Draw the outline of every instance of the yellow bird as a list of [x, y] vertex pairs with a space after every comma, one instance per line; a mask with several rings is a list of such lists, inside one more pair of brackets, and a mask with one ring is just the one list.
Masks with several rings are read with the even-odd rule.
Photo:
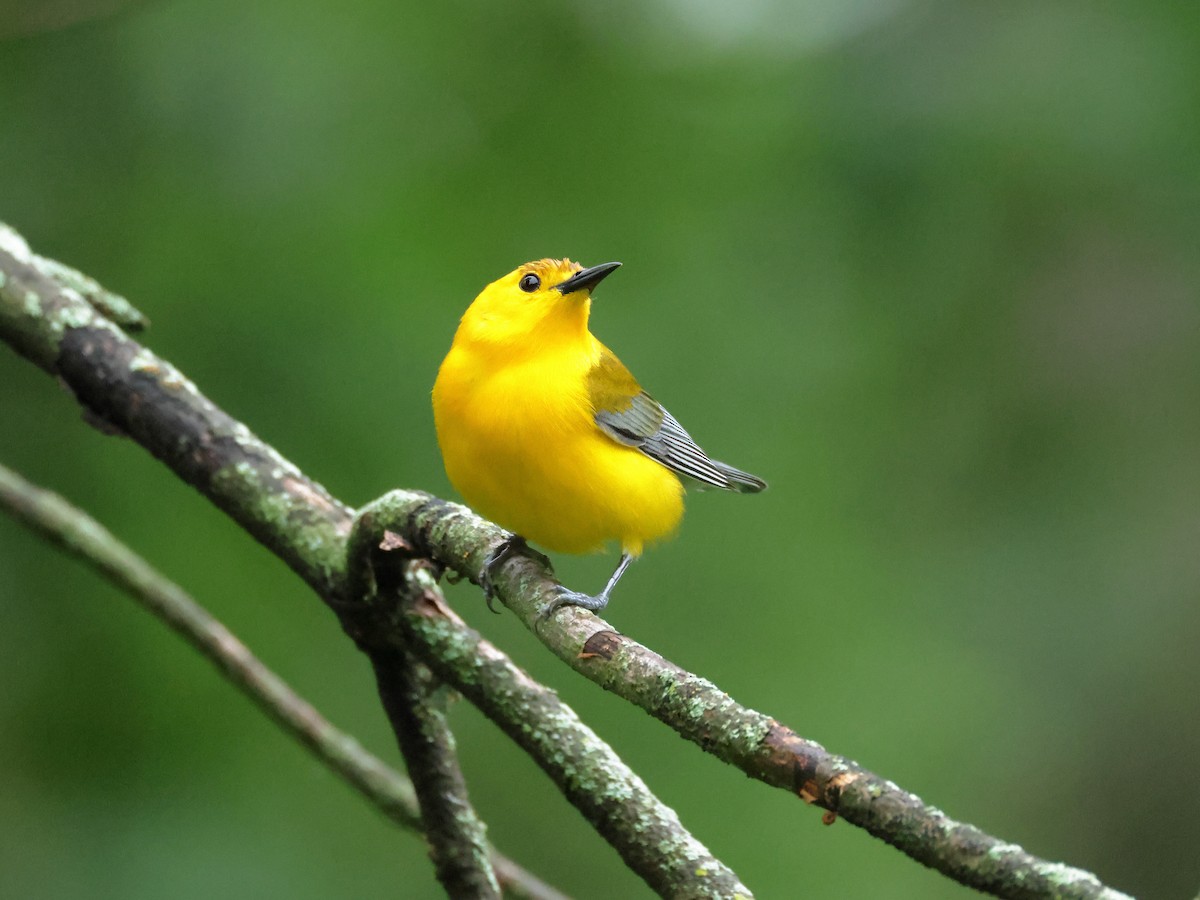
[[438, 440], [449, 480], [474, 509], [513, 533], [488, 559], [480, 576], [491, 606], [491, 571], [530, 540], [555, 552], [582, 553], [601, 549], [608, 541], [620, 541], [622, 559], [603, 590], [594, 596], [564, 589], [542, 613], [543, 618], [564, 604], [602, 610], [626, 567], [650, 544], [674, 533], [682, 517], [684, 485], [752, 493], [767, 487], [763, 480], [708, 457], [670, 413], [642, 389], [628, 369], [588, 329], [592, 293], [599, 282], [621, 265], [615, 261], [586, 269], [568, 260], [543, 259], [525, 264], [485, 287], [463, 315], [451, 348], [439, 370], [432, 397]]

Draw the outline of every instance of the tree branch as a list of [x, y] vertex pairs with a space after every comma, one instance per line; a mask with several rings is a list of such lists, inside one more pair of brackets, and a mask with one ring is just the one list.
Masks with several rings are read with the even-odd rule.
[[55, 281], [64, 289], [87, 301], [91, 306], [111, 321], [128, 331], [141, 331], [149, 326], [149, 320], [125, 298], [106, 289], [93, 279], [57, 261], [34, 254], [20, 235], [0, 222], [0, 249], [29, 264], [43, 275]]
[[[177, 371], [125, 336], [28, 264], [0, 251], [0, 268], [10, 279], [0, 287], [0, 334], [24, 355], [67, 382], [86, 406], [132, 436], [215, 502], [306, 579], [327, 600], [345, 600], [345, 583], [337, 553], [350, 525], [350, 511], [199, 394]], [[706, 680], [687, 672], [615, 632], [601, 620], [574, 610], [556, 616], [540, 630], [556, 654], [590, 678], [632, 700], [707, 750], [769, 784], [783, 787], [861, 826], [920, 861], [969, 886], [1005, 897], [1123, 898], [1088, 872], [1041, 860], [1012, 845], [949, 818], [911, 794], [808, 741], [763, 714], [742, 707]], [[460, 572], [473, 573], [502, 532], [459, 507], [413, 492], [414, 523], [395, 528]], [[531, 560], [518, 557], [505, 566], [499, 583], [505, 600], [529, 625], [552, 583]]]
[[0, 333], [17, 351], [60, 380], [92, 416], [135, 440], [218, 506], [293, 569], [324, 598], [340, 597], [345, 537], [352, 520], [351, 511], [250, 432], [248, 428], [216, 407], [179, 371], [124, 334], [111, 319], [39, 269], [27, 247], [12, 230], [0, 222]]
[[[536, 761], [600, 834], [619, 852], [628, 866], [664, 897], [750, 897], [750, 892], [731, 871], [684, 828], [674, 811], [661, 802], [637, 775], [554, 692], [533, 680], [501, 651], [464, 623], [445, 603], [428, 559], [413, 556], [413, 548], [386, 530], [385, 523], [394, 519], [391, 493], [361, 510], [346, 548], [352, 594], [366, 602], [365, 616], [348, 615], [352, 633], [370, 633], [372, 640], [388, 640], [418, 649], [438, 676], [456, 687]], [[393, 592], [378, 590], [371, 580], [383, 567], [364, 567], [360, 561], [373, 551], [394, 557], [394, 569], [403, 571], [417, 602], [392, 603]]]
[[[239, 639], [180, 588], [163, 576], [92, 518], [53, 492], [41, 489], [0, 464], [0, 505], [24, 524], [87, 563], [189, 642], [265, 713], [397, 825], [418, 835], [423, 833], [420, 811], [412, 784], [363, 748], [353, 737], [334, 726], [253, 654]], [[540, 900], [562, 900], [562, 895], [497, 851], [490, 850], [493, 864], [510, 895]]]
[[470, 803], [465, 779], [459, 765], [455, 743], [446, 717], [447, 688], [438, 685], [432, 674], [406, 649], [378, 648], [369, 653], [383, 705], [396, 734], [411, 779], [414, 784], [437, 877], [450, 897], [498, 898], [501, 894], [489, 861], [485, 826]]
[[[832, 754], [767, 715], [742, 706], [708, 680], [687, 671], [619, 632], [597, 615], [569, 606], [545, 622], [539, 618], [544, 604], [554, 598], [558, 583], [533, 556], [516, 556], [492, 575], [500, 599], [560, 658], [579, 673], [639, 707], [709, 753], [761, 781], [790, 792], [868, 831], [920, 862], [974, 888], [1005, 897], [1121, 898], [1125, 895], [1104, 886], [1093, 874], [1059, 863], [1042, 860], [971, 825], [955, 821], [933, 806], [845, 757]], [[472, 580], [507, 532], [464, 507], [420, 492], [398, 491], [386, 495], [388, 516], [383, 525], [400, 533], [421, 553]]]
[[[470, 802], [446, 715], [447, 689], [439, 685], [426, 666], [417, 659], [408, 641], [386, 641], [387, 628], [361, 626], [360, 609], [376, 615], [379, 607], [401, 610], [412, 606], [423, 594], [419, 586], [411, 583], [396, 555], [387, 553], [387, 544], [361, 542], [348, 550], [347, 566], [364, 576], [350, 588], [355, 601], [345, 606], [341, 616], [344, 627], [371, 661], [383, 705], [394, 730], [416, 792], [437, 876], [450, 897], [499, 898], [499, 889], [488, 859], [485, 828]], [[375, 606], [366, 603], [369, 589]]]

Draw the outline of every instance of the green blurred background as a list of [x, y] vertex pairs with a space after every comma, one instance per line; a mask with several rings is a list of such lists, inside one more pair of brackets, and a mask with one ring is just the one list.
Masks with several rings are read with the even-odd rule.
[[[960, 817], [1042, 855], [1084, 867], [1141, 898], [1191, 897], [1200, 886], [1200, 302], [1200, 19], [1193, 4], [857, 0], [568, 3], [34, 2], [0, 2], [0, 216], [35, 246], [127, 295], [154, 320], [145, 341], [341, 499], [356, 505], [398, 485], [452, 496], [437, 451], [427, 395], [461, 312], [482, 286], [527, 259], [550, 255], [626, 264], [597, 294], [592, 327], [714, 454], [768, 478], [767, 494], [693, 496], [680, 539], [651, 551], [625, 578], [609, 615], [615, 625], [732, 693]], [[79, 566], [0, 518], [0, 896], [66, 898], [439, 896], [419, 842], [396, 831], [266, 721], [174, 636]], [[69, 395], [5, 347], [0, 350], [0, 460], [83, 506], [215, 612], [328, 715], [390, 761], [397, 758], [364, 661], [297, 578], [135, 445], [88, 429]], [[935, 898], [969, 894], [845, 823], [824, 827], [817, 812], [724, 766], [554, 661], [511, 615], [489, 616], [474, 588], [449, 590], [459, 611], [568, 700], [762, 897]], [[531, 763], [465, 703], [454, 714], [473, 795], [500, 847], [563, 889], [584, 898], [648, 894]], [[613, 556], [555, 561], [568, 584], [596, 589]]]

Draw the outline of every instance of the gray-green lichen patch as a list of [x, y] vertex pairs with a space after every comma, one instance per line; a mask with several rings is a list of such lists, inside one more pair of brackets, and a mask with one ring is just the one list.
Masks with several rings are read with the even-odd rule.
[[[1039, 860], [1031, 860], [1025, 850], [1016, 844], [1000, 842], [990, 847], [984, 858], [994, 867], [998, 877], [1009, 880], [1013, 885], [1033, 887], [1030, 882], [1042, 884], [1037, 888], [1038, 895], [1060, 897], [1086, 897], [1101, 900], [1133, 900], [1128, 895], [1103, 885], [1093, 874], [1062, 863]], [[1046, 882], [1054, 887], [1047, 892]]]
[[177, 369], [167, 363], [164, 367], [159, 380], [162, 385], [169, 390], [185, 392], [194, 395], [199, 395], [198, 388]]
[[107, 324], [104, 320], [98, 317], [91, 307], [84, 303], [80, 302], [59, 306], [48, 318], [48, 325], [56, 338], [60, 338], [67, 330], [88, 327], [94, 324], [102, 323]]
[[260, 477], [258, 469], [249, 461], [239, 460], [216, 471], [212, 479], [213, 486], [226, 496], [248, 503], [254, 503], [259, 511], [253, 517], [261, 521], [271, 521], [280, 499], [271, 493]]
[[255, 523], [255, 531], [267, 533], [272, 544], [285, 548], [293, 564], [298, 563], [309, 579], [319, 572], [318, 587], [324, 590], [341, 571], [343, 564], [344, 544], [343, 537], [337, 533], [336, 523], [323, 516], [315, 515], [308, 505], [297, 500], [278, 483], [264, 479], [258, 467], [249, 461], [242, 460], [216, 471], [212, 479], [213, 490], [233, 502], [239, 509], [238, 517], [244, 524]]
[[239, 421], [233, 424], [228, 433], [230, 438], [241, 447], [257, 455], [264, 456], [272, 462], [272, 476], [279, 480], [288, 477], [298, 479], [304, 478], [299, 469], [272, 447], [264, 443], [243, 423]]
[[1003, 861], [1009, 857], [1016, 856], [1022, 856], [1024, 852], [1023, 848], [1015, 844], [1007, 843], [998, 843], [988, 849], [986, 856], [993, 861]]
[[[750, 756], [757, 751], [770, 734], [772, 723], [769, 717], [745, 710], [709, 680], [693, 674], [664, 669], [656, 672], [656, 681], [660, 692], [661, 702], [677, 729], [694, 740], [703, 740], [715, 722], [722, 723], [720, 747], [715, 752], [723, 758]], [[645, 707], [652, 710], [645, 702], [639, 701]]]
[[95, 280], [55, 260], [31, 254], [28, 260], [44, 275], [52, 279], [66, 290], [70, 290], [90, 304], [100, 313], [115, 324], [130, 330], [141, 330], [149, 326], [149, 320], [124, 297], [106, 290]]
[[145, 347], [140, 347], [130, 360], [129, 365], [130, 371], [137, 372], [142, 372], [157, 375], [160, 369], [161, 363], [157, 356]]
[[10, 254], [21, 262], [29, 263], [32, 255], [29, 245], [18, 233], [9, 226], [0, 221], [0, 249]]

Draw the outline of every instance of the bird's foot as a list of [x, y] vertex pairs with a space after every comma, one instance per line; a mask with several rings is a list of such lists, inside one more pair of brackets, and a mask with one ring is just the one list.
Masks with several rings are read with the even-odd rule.
[[497, 545], [485, 561], [478, 578], [478, 583], [483, 590], [488, 608], [494, 613], [500, 614], [493, 604], [496, 593], [493, 575], [506, 561], [516, 554], [520, 553], [530, 557], [544, 565], [549, 572], [554, 570], [548, 557], [530, 547], [524, 538], [516, 534], [512, 534]]
[[574, 606], [594, 612], [599, 612], [607, 606], [609, 598], [606, 591], [594, 596], [571, 590], [560, 585], [557, 589], [554, 598], [547, 602], [539, 613], [537, 619], [539, 624], [545, 621], [559, 609], [565, 606]]

